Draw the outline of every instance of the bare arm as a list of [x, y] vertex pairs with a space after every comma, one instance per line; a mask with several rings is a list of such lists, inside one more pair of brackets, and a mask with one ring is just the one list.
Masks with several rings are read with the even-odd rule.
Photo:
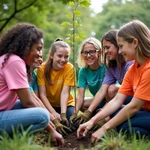
[[29, 88], [26, 88], [22, 89], [17, 89], [16, 92], [21, 102], [24, 107], [36, 107], [36, 104], [34, 102], [31, 94]]
[[47, 108], [50, 113], [56, 112], [55, 111], [53, 107], [52, 107], [46, 96], [46, 91], [45, 86], [39, 86], [39, 92], [40, 98], [45, 106]]
[[145, 102], [144, 100], [140, 100], [140, 99], [134, 97], [131, 102], [127, 105], [125, 105], [125, 107], [121, 109], [119, 113], [109, 121], [105, 124], [99, 129], [94, 133], [93, 132], [92, 137], [91, 139], [92, 143], [96, 142], [103, 137], [108, 130], [113, 128], [119, 125], [130, 118], [137, 112], [139, 111], [142, 106]]
[[93, 112], [102, 101], [105, 97], [106, 96], [109, 85], [105, 84], [102, 85], [102, 86], [96, 94], [92, 101], [92, 102], [88, 109], [90, 112]]
[[142, 107], [142, 106], [145, 102], [146, 101], [133, 97], [132, 101], [122, 109], [121, 110], [118, 114], [109, 121], [104, 125], [104, 128], [107, 130], [111, 129], [119, 125], [130, 118], [139, 111]]
[[70, 93], [70, 86], [64, 86], [61, 93], [60, 106], [61, 104], [61, 113], [66, 113], [67, 109], [68, 101]]
[[[79, 137], [80, 135], [85, 136], [89, 130], [93, 127], [94, 124], [103, 119], [104, 119], [112, 114], [121, 107], [121, 106], [125, 100], [127, 96], [119, 93], [106, 105], [104, 106], [106, 107], [102, 107], [104, 108], [100, 111], [93, 117], [87, 122], [83, 124], [80, 125], [77, 131], [77, 136]], [[98, 135], [100, 134], [98, 133], [93, 133]], [[96, 139], [94, 138], [92, 139], [95, 139], [91, 141], [93, 141]], [[96, 136], [92, 134], [92, 135], [96, 137]]]
[[118, 93], [117, 94], [104, 108], [103, 107], [102, 111], [99, 111], [95, 116], [91, 118], [91, 121], [95, 123], [98, 122], [98, 121], [103, 119], [109, 116], [115, 112], [115, 111], [119, 109], [124, 102], [126, 98], [126, 95], [125, 95]]
[[78, 88], [78, 94], [76, 99], [75, 108], [75, 113], [79, 113], [78, 112], [81, 108], [83, 104], [84, 100], [85, 90], [84, 88]]

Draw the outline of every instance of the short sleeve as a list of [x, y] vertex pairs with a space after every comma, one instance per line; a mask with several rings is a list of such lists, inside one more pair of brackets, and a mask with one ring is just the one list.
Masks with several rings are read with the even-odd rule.
[[136, 88], [134, 96], [140, 99], [142, 99], [149, 100], [150, 102], [150, 76], [149, 78], [150, 74], [150, 68], [148, 68], [144, 71], [143, 72], [140, 80], [140, 84], [138, 84], [137, 88]]
[[78, 88], [86, 88], [87, 84], [86, 77], [85, 76], [85, 72], [83, 68], [80, 68], [78, 75], [78, 80], [77, 84]]
[[41, 65], [37, 70], [37, 82], [39, 86], [45, 86], [45, 81], [44, 76], [45, 78], [44, 71], [44, 65]]
[[28, 80], [27, 75], [25, 63], [21, 60], [17, 60], [12, 62], [6, 67], [4, 67], [4, 75], [6, 78], [6, 82], [8, 86], [9, 90], [11, 90], [23, 88], [29, 88]]
[[71, 66], [67, 71], [64, 82], [64, 86], [75, 86], [76, 82], [75, 71], [73, 66]]
[[134, 93], [132, 85], [133, 83], [132, 84], [133, 80], [132, 70], [131, 70], [129, 71], [125, 74], [125, 75], [122, 83], [120, 88], [118, 92], [124, 94], [124, 95], [133, 96]]
[[104, 81], [103, 79], [103, 84], [109, 84], [107, 85], [114, 84], [116, 83], [116, 79], [115, 78], [112, 74], [110, 69], [107, 68], [105, 74]]

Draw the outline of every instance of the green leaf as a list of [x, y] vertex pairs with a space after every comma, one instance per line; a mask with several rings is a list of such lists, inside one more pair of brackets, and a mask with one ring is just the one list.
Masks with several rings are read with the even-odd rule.
[[73, 7], [74, 6], [74, 2], [69, 2], [69, 6]]
[[71, 19], [72, 19], [72, 15], [70, 14], [66, 14], [67, 17]]
[[89, 7], [91, 4], [90, 3], [86, 1], [83, 1], [79, 4], [82, 6]]
[[78, 10], [76, 10], [74, 11], [75, 15], [80, 16], [81, 16], [81, 12]]
[[70, 23], [68, 22], [64, 22], [60, 24], [63, 26], [70, 26]]

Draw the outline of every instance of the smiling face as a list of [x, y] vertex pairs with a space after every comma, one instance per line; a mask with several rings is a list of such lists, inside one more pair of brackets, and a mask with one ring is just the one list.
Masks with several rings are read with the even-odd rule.
[[99, 58], [99, 52], [95, 50], [98, 50], [93, 46], [95, 45], [91, 44], [88, 43], [84, 45], [82, 52], [86, 53], [87, 52], [91, 52], [86, 54], [88, 55], [84, 56], [83, 55], [85, 62], [86, 60], [87, 65], [90, 66], [91, 69], [93, 69], [99, 66], [98, 60]]
[[117, 49], [114, 44], [113, 44], [110, 42], [106, 40], [103, 40], [103, 49], [106, 56], [107, 60], [116, 60], [117, 53]]
[[54, 70], [58, 70], [63, 69], [68, 62], [69, 60], [70, 49], [65, 47], [60, 47], [56, 50], [57, 51], [53, 53], [55, 54], [50, 54], [51, 59], [53, 59], [53, 62], [52, 67]]
[[43, 41], [43, 39], [41, 39], [36, 43], [34, 43], [26, 56], [25, 59], [26, 64], [32, 66], [36, 63], [37, 63], [37, 59], [41, 58], [42, 56]]
[[135, 38], [131, 43], [130, 41], [130, 43], [126, 41], [122, 38], [121, 37], [117, 37], [117, 41], [119, 48], [119, 52], [124, 58], [126, 62], [134, 60], [136, 60], [136, 50], [135, 50], [137, 46], [138, 42]]

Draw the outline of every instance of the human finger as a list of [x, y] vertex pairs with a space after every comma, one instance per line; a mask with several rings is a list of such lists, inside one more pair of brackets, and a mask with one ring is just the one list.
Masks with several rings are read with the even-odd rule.
[[77, 138], [81, 137], [80, 136], [80, 135], [83, 136], [84, 128], [86, 128], [82, 125], [80, 125], [77, 131]]
[[96, 137], [92, 136], [91, 137], [91, 142], [93, 145], [96, 141]]
[[65, 143], [64, 138], [62, 137], [57, 140], [58, 145], [63, 147]]

